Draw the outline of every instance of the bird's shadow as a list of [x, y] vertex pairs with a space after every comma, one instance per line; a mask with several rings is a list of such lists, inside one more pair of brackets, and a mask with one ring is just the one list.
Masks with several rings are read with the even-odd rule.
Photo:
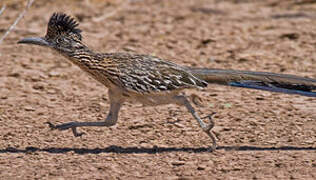
[[[197, 153], [210, 152], [209, 148], [205, 147], [196, 148], [186, 147], [179, 148], [177, 147], [159, 147], [155, 146], [151, 148], [139, 147], [129, 147], [113, 146], [109, 146], [104, 148], [91, 148], [93, 149], [85, 148], [66, 148], [68, 147], [61, 148], [51, 147], [47, 148], [27, 147], [25, 149], [21, 149], [10, 147], [4, 149], [0, 149], [0, 154], [9, 153], [24, 153], [41, 152], [45, 152], [55, 154], [61, 154], [69, 152], [73, 152], [77, 154], [96, 154], [105, 153], [128, 154], [152, 154], [161, 153], [180, 152]], [[271, 147], [267, 147], [245, 146], [219, 146], [216, 150], [239, 151], [316, 151], [316, 147], [297, 147], [293, 146]]]

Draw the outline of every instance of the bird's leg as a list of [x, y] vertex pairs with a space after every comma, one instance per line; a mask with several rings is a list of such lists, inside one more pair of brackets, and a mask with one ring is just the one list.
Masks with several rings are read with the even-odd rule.
[[107, 127], [115, 125], [117, 123], [118, 115], [122, 102], [111, 99], [111, 101], [109, 113], [105, 121], [95, 122], [78, 122], [74, 121], [74, 122], [65, 123], [57, 125], [51, 124], [53, 123], [47, 122], [47, 123], [51, 129], [56, 129], [62, 131], [62, 130], [66, 130], [71, 128], [74, 135], [75, 136], [77, 137], [82, 135], [85, 133], [81, 133], [77, 132], [76, 128], [78, 127], [89, 126], [107, 126]]
[[204, 132], [212, 139], [212, 143], [211, 150], [215, 150], [217, 145], [216, 144], [216, 139], [211, 131], [215, 124], [211, 117], [209, 117], [210, 123], [208, 124], [204, 123], [198, 115], [197, 113], [189, 101], [185, 96], [179, 95], [181, 96], [176, 96], [174, 97], [176, 104], [181, 105], [186, 107], [187, 109], [197, 121]]

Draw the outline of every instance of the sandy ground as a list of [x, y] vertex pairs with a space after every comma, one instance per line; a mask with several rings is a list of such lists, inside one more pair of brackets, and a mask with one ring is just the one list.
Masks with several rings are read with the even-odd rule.
[[[316, 78], [316, 4], [311, 1], [289, 1], [269, 0], [265, 1], [229, 0], [225, 1], [211, 0], [134, 0], [129, 3], [125, 1], [65, 1], [36, 1], [23, 19], [0, 47], [0, 179], [192, 179], [316, 179], [316, 99], [312, 98], [213, 85], [202, 91], [187, 91], [188, 94], [195, 93], [203, 98], [205, 106], [197, 108], [202, 117], [215, 112], [216, 126], [214, 130], [219, 136], [217, 152], [206, 152], [211, 143], [208, 137], [201, 131], [196, 122], [184, 108], [173, 105], [157, 107], [145, 107], [135, 104], [127, 104], [122, 108], [118, 124], [110, 128], [80, 128], [86, 135], [76, 139], [70, 131], [51, 131], [44, 122], [62, 123], [72, 121], [100, 121], [105, 119], [109, 107], [107, 89], [51, 50], [35, 46], [17, 45], [16, 42], [23, 37], [45, 35], [47, 21], [53, 12], [65, 12], [74, 16], [79, 20], [84, 37], [84, 42], [94, 50], [105, 52], [128, 51], [150, 54], [171, 60], [180, 64], [193, 66], [284, 73]], [[22, 5], [12, 4], [0, 17], [0, 32], [2, 35], [12, 23], [22, 9]]]

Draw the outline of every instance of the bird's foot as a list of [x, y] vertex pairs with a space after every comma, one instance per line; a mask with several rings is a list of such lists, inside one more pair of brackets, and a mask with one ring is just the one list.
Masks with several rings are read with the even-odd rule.
[[55, 125], [50, 122], [46, 122], [46, 124], [48, 124], [52, 131], [53, 130], [57, 130], [61, 131], [66, 130], [71, 128], [74, 135], [76, 137], [77, 137], [81, 136], [86, 133], [83, 133], [77, 132], [76, 128], [77, 126], [77, 122], [72, 122], [56, 125]]
[[208, 118], [209, 120], [209, 124], [204, 127], [203, 130], [211, 139], [212, 141], [212, 145], [209, 149], [210, 153], [211, 152], [215, 150], [217, 146], [216, 142], [216, 138], [217, 140], [218, 138], [215, 133], [214, 133], [211, 131], [212, 129], [215, 125], [215, 123], [213, 119], [212, 118], [213, 115], [217, 113], [215, 112], [213, 112], [213, 113], [203, 118], [203, 119]]
[[206, 116], [206, 117], [200, 118], [202, 119], [206, 119], [207, 118], [209, 120], [209, 124], [204, 127], [203, 130], [204, 132], [208, 132], [212, 130], [211, 129], [215, 126], [215, 123], [213, 119], [212, 120], [212, 116], [216, 114], [216, 112], [212, 112], [212, 114]]

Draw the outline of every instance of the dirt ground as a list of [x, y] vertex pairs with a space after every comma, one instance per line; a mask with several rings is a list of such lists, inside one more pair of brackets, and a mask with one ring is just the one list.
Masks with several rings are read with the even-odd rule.
[[[207, 149], [211, 142], [185, 108], [172, 105], [157, 107], [144, 107], [138, 104], [125, 104], [121, 111], [118, 124], [109, 128], [79, 128], [87, 134], [78, 138], [74, 138], [71, 131], [51, 131], [45, 122], [61, 123], [72, 121], [102, 121], [106, 117], [109, 106], [107, 89], [53, 51], [40, 47], [15, 44], [22, 37], [45, 35], [47, 21], [53, 12], [65, 12], [74, 16], [80, 21], [80, 26], [83, 31], [84, 42], [94, 50], [105, 52], [128, 51], [155, 55], [185, 65], [217, 68], [275, 72], [316, 78], [316, 4], [312, 1], [290, 1], [268, 0], [264, 1], [230, 0], [160, 0], [102, 1], [98, 0], [72, 1], [36, 1], [26, 15], [0, 47], [0, 179], [194, 179], [316, 179], [316, 99], [307, 97], [213, 85], [202, 91], [187, 91], [188, 94], [195, 93], [203, 98], [205, 106], [197, 108], [202, 117], [215, 112], [216, 126], [213, 130], [219, 135], [218, 150], [209, 153]], [[11, 4], [0, 17], [0, 36], [8, 29], [23, 8], [23, 4]]]

